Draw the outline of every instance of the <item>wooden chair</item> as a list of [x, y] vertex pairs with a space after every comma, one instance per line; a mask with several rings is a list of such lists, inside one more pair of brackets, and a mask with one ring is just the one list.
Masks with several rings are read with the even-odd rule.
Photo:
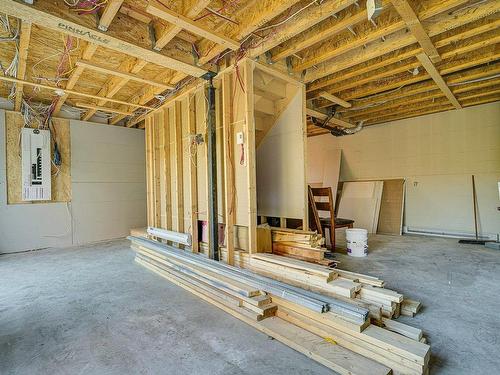
[[[327, 227], [329, 230], [331, 246], [333, 252], [335, 249], [335, 229], [340, 228], [352, 228], [355, 220], [335, 218], [332, 191], [330, 187], [314, 188], [308, 185], [309, 209], [309, 216], [310, 228], [313, 230], [317, 230], [319, 234], [325, 236], [325, 231]], [[329, 217], [324, 218], [319, 216], [319, 211], [324, 211], [329, 212]], [[327, 201], [317, 201], [315, 197], [328, 197]]]

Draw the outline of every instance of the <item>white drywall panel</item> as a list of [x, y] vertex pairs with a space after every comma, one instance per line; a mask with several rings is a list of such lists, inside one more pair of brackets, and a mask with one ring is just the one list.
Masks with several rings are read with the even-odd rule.
[[144, 131], [137, 129], [130, 129], [113, 126], [92, 124], [79, 121], [71, 121], [73, 198], [73, 213], [74, 243], [79, 244], [126, 236], [131, 228], [145, 226], [146, 220], [145, 152], [144, 139]]

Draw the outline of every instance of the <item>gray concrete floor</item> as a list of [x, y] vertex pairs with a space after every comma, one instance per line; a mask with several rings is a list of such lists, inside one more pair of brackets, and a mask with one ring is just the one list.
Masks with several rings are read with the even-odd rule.
[[[328, 374], [329, 370], [263, 334], [134, 263], [133, 254], [126, 241], [115, 241], [78, 248], [42, 250], [35, 252], [0, 256], [0, 374], [272, 374]], [[404, 322], [423, 328], [432, 346], [432, 374], [500, 374], [499, 340], [500, 322], [498, 315], [500, 309], [500, 253], [480, 246], [460, 245], [455, 240], [438, 238], [374, 236], [370, 238], [370, 253], [367, 258], [356, 259], [340, 255], [341, 268], [381, 276], [388, 286], [422, 302], [425, 308], [414, 318], [399, 318]]]

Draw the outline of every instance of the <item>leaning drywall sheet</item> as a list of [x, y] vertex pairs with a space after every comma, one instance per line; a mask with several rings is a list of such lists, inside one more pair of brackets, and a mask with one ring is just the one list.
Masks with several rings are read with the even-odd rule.
[[344, 182], [342, 190], [342, 194], [339, 205], [338, 216], [340, 218], [350, 219], [355, 220], [354, 227], [359, 228], [367, 229], [369, 233], [375, 233], [377, 228], [378, 216], [383, 187], [383, 181], [368, 181], [364, 182]]
[[404, 197], [405, 183], [405, 179], [392, 179], [390, 180], [384, 180], [383, 190], [381, 202], [377, 233], [381, 234], [402, 235], [402, 230]]

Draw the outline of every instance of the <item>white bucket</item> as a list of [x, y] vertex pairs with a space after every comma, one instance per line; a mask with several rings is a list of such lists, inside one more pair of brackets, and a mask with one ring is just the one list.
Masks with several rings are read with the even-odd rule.
[[346, 235], [347, 249], [348, 255], [355, 257], [362, 257], [367, 256], [368, 250], [367, 239], [368, 241], [368, 231], [365, 229], [354, 228], [352, 229], [346, 229]]

